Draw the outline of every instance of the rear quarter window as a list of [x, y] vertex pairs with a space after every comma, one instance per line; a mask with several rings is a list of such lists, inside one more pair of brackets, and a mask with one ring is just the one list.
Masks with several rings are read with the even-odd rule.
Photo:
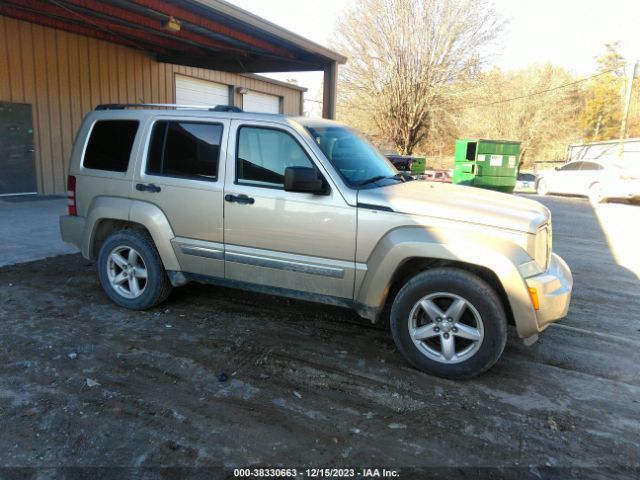
[[83, 165], [85, 168], [108, 171], [123, 172], [127, 171], [133, 145], [138, 128], [139, 122], [134, 120], [105, 120], [98, 121], [93, 125], [83, 160]]

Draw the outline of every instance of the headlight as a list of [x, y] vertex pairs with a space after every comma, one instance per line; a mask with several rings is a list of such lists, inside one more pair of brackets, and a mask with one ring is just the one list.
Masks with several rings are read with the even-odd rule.
[[541, 226], [537, 231], [535, 237], [531, 234], [527, 249], [529, 254], [534, 259], [518, 266], [520, 273], [525, 279], [543, 273], [548, 269], [551, 257], [552, 241], [551, 224], [548, 223]]
[[552, 246], [552, 235], [551, 224], [549, 223], [539, 228], [536, 234], [534, 254], [534, 259], [537, 265], [545, 272], [548, 268], [551, 256]]

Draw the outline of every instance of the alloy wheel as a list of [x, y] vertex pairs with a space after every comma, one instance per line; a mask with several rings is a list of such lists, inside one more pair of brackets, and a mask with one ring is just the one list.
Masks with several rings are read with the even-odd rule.
[[111, 287], [121, 296], [128, 299], [133, 299], [137, 298], [143, 294], [147, 284], [148, 272], [143, 259], [139, 253], [134, 248], [127, 246], [119, 246], [112, 250], [108, 257], [107, 268], [107, 274]]
[[467, 300], [458, 295], [445, 292], [438, 292], [425, 296], [416, 303], [409, 314], [409, 331], [412, 341], [421, 353], [432, 359], [441, 363], [450, 364], [460, 363], [472, 357], [479, 349], [484, 338], [484, 327], [481, 316], [473, 305]]

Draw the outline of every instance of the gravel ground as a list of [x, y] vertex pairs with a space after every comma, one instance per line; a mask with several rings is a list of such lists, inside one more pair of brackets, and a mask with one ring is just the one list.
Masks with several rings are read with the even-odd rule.
[[110, 466], [133, 467], [185, 466], [189, 467], [267, 465], [304, 466], [384, 465], [427, 467], [520, 467], [534, 479], [545, 466], [569, 467], [588, 470], [561, 470], [561, 477], [636, 478], [640, 470], [640, 262], [636, 249], [640, 242], [640, 207], [621, 204], [600, 205], [594, 211], [584, 199], [542, 198], [554, 214], [554, 249], [567, 260], [575, 276], [575, 292], [568, 318], [545, 331], [538, 343], [528, 348], [512, 337], [500, 362], [487, 374], [471, 381], [457, 382], [430, 377], [409, 367], [398, 354], [388, 331], [369, 325], [347, 310], [196, 284], [176, 290], [164, 306], [145, 312], [131, 312], [112, 305], [100, 290], [94, 265], [75, 254], [0, 268], [0, 465], [7, 467]]

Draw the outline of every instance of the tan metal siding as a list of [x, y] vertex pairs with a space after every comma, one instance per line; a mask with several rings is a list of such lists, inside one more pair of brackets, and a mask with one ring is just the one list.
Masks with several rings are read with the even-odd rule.
[[[0, 101], [32, 104], [36, 171], [38, 178], [38, 191], [43, 194], [63, 194], [66, 190], [66, 178], [73, 139], [85, 114], [101, 103], [175, 103], [175, 74], [182, 74], [226, 84], [245, 87], [256, 91], [281, 96], [285, 114], [299, 115], [301, 96], [299, 91], [267, 82], [230, 73], [156, 62], [154, 58], [136, 50], [102, 41], [0, 16]], [[240, 94], [234, 94], [236, 105], [241, 105]]]

